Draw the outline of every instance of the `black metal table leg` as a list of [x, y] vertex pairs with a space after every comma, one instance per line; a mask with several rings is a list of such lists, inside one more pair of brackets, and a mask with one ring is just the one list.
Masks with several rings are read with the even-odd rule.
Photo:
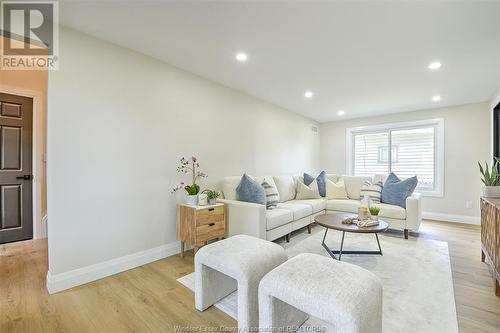
[[[327, 246], [325, 242], [328, 231], [329, 228], [325, 228], [325, 233], [322, 241], [322, 245], [328, 253], [333, 259], [341, 260], [342, 254], [358, 254], [379, 255], [383, 255], [381, 248], [380, 241], [379, 243], [378, 233], [375, 233], [376, 238], [378, 247], [378, 251], [360, 250], [344, 250], [343, 247], [345, 235], [345, 231], [343, 231], [341, 243], [340, 250], [332, 250]], [[334, 255], [337, 254], [340, 256], [338, 258]]]
[[343, 247], [345, 234], [345, 230], [342, 235], [342, 239], [340, 248], [339, 252], [339, 256], [338, 260], [340, 261], [341, 259]]
[[380, 244], [378, 236], [378, 233], [375, 233], [376, 238], [380, 254], [381, 255], [383, 255]]
[[336, 257], [330, 249], [325, 243], [326, 236], [328, 232], [328, 228], [325, 228], [325, 233], [322, 241], [322, 245], [328, 253], [333, 259], [337, 259]]

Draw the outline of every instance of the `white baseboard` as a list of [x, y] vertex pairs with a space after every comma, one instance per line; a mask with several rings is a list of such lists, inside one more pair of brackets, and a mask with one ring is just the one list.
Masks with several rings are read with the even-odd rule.
[[48, 220], [47, 219], [47, 215], [44, 215], [41, 219], [39, 223], [34, 218], [33, 223], [33, 239], [40, 239], [47, 238], [47, 224]]
[[47, 215], [44, 215], [42, 218], [41, 223], [40, 234], [40, 238], [47, 238], [48, 219]]
[[153, 248], [103, 262], [70, 271], [52, 275], [50, 271], [47, 272], [46, 282], [47, 290], [51, 294], [77, 286], [125, 271], [179, 253], [180, 249], [178, 242], [173, 242], [168, 244]]
[[458, 215], [448, 214], [429, 212], [422, 212], [422, 218], [425, 219], [441, 221], [461, 223], [468, 224], [472, 224], [479, 225], [480, 223], [480, 217], [476, 216]]

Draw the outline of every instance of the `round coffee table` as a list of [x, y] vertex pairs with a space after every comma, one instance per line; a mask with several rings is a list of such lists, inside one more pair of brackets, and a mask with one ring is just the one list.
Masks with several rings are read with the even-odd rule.
[[[324, 214], [315, 216], [314, 221], [325, 228], [325, 233], [322, 241], [322, 245], [327, 251], [331, 257], [340, 261], [342, 254], [372, 254], [383, 255], [377, 233], [386, 231], [388, 228], [388, 224], [384, 221], [379, 219], [379, 225], [368, 227], [359, 227], [354, 224], [343, 224], [342, 221], [346, 218], [355, 218], [357, 215], [346, 213], [336, 213], [332, 214]], [[344, 237], [346, 232], [357, 233], [370, 233], [375, 234], [379, 250], [378, 251], [350, 250], [343, 251]], [[332, 229], [342, 231], [342, 238], [340, 250], [332, 250], [324, 243], [329, 229]], [[337, 259], [335, 253], [339, 255]]]

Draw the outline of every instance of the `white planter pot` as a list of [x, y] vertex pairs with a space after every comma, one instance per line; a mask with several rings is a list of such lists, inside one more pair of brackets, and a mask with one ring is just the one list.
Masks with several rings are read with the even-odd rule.
[[208, 204], [207, 194], [202, 193], [204, 194], [199, 194], [198, 197], [198, 205], [203, 206], [204, 206]]
[[193, 205], [193, 206], [197, 205], [198, 201], [198, 195], [187, 195], [186, 198], [186, 204], [189, 205]]
[[500, 198], [500, 186], [483, 186], [483, 196], [489, 198]]

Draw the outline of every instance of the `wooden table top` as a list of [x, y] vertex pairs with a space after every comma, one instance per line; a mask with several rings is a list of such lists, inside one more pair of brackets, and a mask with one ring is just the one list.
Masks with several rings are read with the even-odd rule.
[[343, 224], [342, 220], [346, 218], [354, 218], [358, 215], [347, 213], [334, 213], [332, 214], [323, 214], [315, 216], [314, 220], [318, 224], [324, 227], [341, 231], [357, 233], [375, 233], [382, 232], [388, 229], [388, 224], [384, 221], [379, 218], [379, 225], [368, 227], [359, 227], [355, 224]]
[[493, 198], [481, 197], [481, 199], [497, 207], [498, 208], [500, 208], [500, 198]]

